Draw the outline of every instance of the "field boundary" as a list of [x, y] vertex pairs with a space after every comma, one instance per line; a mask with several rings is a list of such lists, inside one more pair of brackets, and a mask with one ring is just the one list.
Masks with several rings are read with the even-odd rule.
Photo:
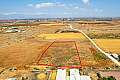
[[47, 51], [50, 47], [53, 47], [51, 46], [55, 43], [65, 43], [70, 42], [74, 43], [74, 44], [76, 51], [79, 61], [80, 66], [79, 64], [79, 66], [61, 66], [64, 67], [71, 68], [75, 67], [76, 68], [80, 68], [81, 67], [81, 62], [79, 52], [76, 41], [54, 41], [49, 45], [48, 45], [44, 51], [43, 50], [42, 54], [39, 54], [35, 61], [36, 65], [48, 66], [52, 66], [57, 67], [53, 64], [41, 64], [39, 63], [43, 56]]
[[95, 46], [99, 51], [105, 55], [113, 62], [119, 66], [120, 66], [120, 63], [115, 59], [107, 53], [100, 48], [94, 41], [90, 38], [82, 31], [81, 32], [82, 34]]

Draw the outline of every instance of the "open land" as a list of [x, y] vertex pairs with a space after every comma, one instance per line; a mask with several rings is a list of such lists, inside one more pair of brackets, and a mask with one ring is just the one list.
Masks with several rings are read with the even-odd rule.
[[[107, 57], [98, 50], [97, 49], [82, 33], [72, 33], [66, 32], [68, 33], [54, 33], [59, 30], [68, 28], [68, 24], [71, 24], [75, 28], [83, 31], [92, 39], [96, 42], [96, 44], [106, 52], [111, 52], [119, 54], [120, 52], [120, 44], [119, 46], [120, 40], [120, 22], [118, 21], [106, 21], [102, 22], [96, 21], [76, 21], [70, 22], [72, 21], [51, 22], [47, 21], [49, 22], [37, 22], [29, 24], [13, 24], [9, 26], [4, 26], [5, 28], [1, 25], [0, 30], [0, 69], [13, 66], [17, 67], [18, 69], [27, 68], [24, 66], [28, 65], [31, 66], [35, 64], [36, 65], [51, 65], [56, 67], [65, 66], [79, 66], [83, 68], [87, 67], [95, 69], [104, 69], [107, 67], [115, 68], [115, 64]], [[7, 33], [6, 31], [13, 26], [18, 28], [22, 32]], [[47, 76], [43, 74], [42, 76]]]

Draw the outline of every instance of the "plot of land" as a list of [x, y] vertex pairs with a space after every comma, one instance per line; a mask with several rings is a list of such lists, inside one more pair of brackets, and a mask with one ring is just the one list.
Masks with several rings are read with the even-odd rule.
[[[42, 34], [38, 36], [38, 40], [43, 40], [48, 41], [46, 40], [50, 41], [49, 40], [51, 41], [52, 40], [57, 42], [58, 40], [58, 43], [51, 44], [53, 45], [47, 50], [46, 51], [39, 62], [40, 63], [53, 64], [58, 66], [59, 65], [64, 65], [62, 66], [68, 65], [66, 66], [71, 65], [79, 65], [77, 64], [84, 66], [82, 67], [87, 66], [91, 67], [93, 66], [98, 68], [98, 67], [100, 68], [105, 67], [103, 68], [110, 66], [114, 65], [113, 64], [105, 55], [101, 53], [92, 45], [90, 41], [85, 38], [81, 33], [62, 33], [58, 34]], [[79, 62], [76, 50], [74, 46], [74, 42], [73, 43], [69, 42], [66, 41], [68, 41], [71, 40], [75, 41], [76, 43], [76, 44], [80, 58], [81, 64], [79, 64]], [[62, 40], [67, 42], [66, 43], [62, 42]], [[92, 52], [91, 48], [95, 50]], [[103, 65], [104, 63], [104, 67]]]
[[3, 66], [23, 66], [28, 64], [32, 64], [32, 63], [35, 59], [39, 53], [41, 53], [43, 49], [43, 45], [48, 44], [45, 42], [41, 42], [43, 43], [35, 41], [31, 40], [33, 41], [26, 41], [28, 42], [24, 41], [22, 44], [22, 42], [18, 43], [14, 43], [8, 46], [7, 46], [0, 48], [0, 54], [1, 52], [0, 57], [0, 65]]
[[[16, 66], [23, 66], [28, 64], [32, 64], [38, 55], [39, 54], [43, 51], [47, 44], [48, 44], [50, 43], [39, 40], [36, 40], [34, 37], [39, 34], [44, 33], [53, 33], [58, 29], [64, 27], [65, 25], [61, 23], [51, 22], [50, 23], [48, 22], [44, 23], [46, 22], [39, 22], [41, 23], [37, 23], [33, 24], [35, 23], [29, 25], [25, 24], [26, 25], [18, 25], [20, 24], [12, 25], [13, 26], [14, 26], [20, 29], [20, 30], [24, 30], [24, 32], [12, 33], [0, 33], [0, 65], [1, 67]], [[10, 27], [11, 26], [7, 26], [5, 30], [3, 28], [3, 32], [6, 32], [4, 31]]]
[[45, 51], [38, 63], [43, 64], [52, 64], [56, 66], [69, 66], [80, 65], [79, 54], [80, 53], [77, 53], [76, 45], [75, 41], [67, 42], [68, 41], [63, 42], [65, 41], [59, 41], [61, 42], [58, 41], [54, 42], [51, 46], [51, 48], [50, 46], [46, 52]]
[[[120, 52], [120, 44], [119, 46], [120, 41], [118, 40], [107, 40], [106, 38], [115, 38], [112, 33], [119, 38], [119, 34], [120, 30], [119, 23], [116, 24], [111, 22], [102, 22], [98, 23], [94, 22], [87, 22], [89, 21], [83, 22], [75, 22], [69, 21], [71, 22], [60, 22], [62, 23], [54, 22], [34, 22], [30, 24], [28, 24], [16, 23], [15, 25], [11, 25], [11, 27], [14, 26], [24, 32], [9, 33], [5, 33], [5, 31], [9, 29], [10, 26], [6, 26], [6, 28], [1, 29], [3, 27], [0, 27], [0, 67], [0, 68], [2, 72], [3, 68], [15, 66], [17, 69], [21, 69], [21, 67], [28, 70], [28, 66], [35, 70], [39, 70], [38, 69], [42, 70], [41, 74], [38, 74], [37, 77], [43, 80], [45, 79], [46, 80], [47, 79], [49, 74], [45, 74], [50, 71], [48, 70], [51, 69], [56, 69], [56, 67], [50, 66], [48, 67], [40, 65], [39, 64], [51, 64], [55, 66], [62, 66], [64, 69], [64, 66], [81, 66], [84, 70], [85, 68], [88, 72], [90, 71], [86, 69], [99, 69], [111, 68], [115, 68], [115, 64], [103, 54], [96, 49], [93, 45], [85, 36], [80, 33], [59, 33], [55, 34], [55, 32], [59, 30], [66, 29], [66, 25], [70, 23], [71, 24], [72, 24], [74, 28], [79, 29], [85, 31], [92, 39], [96, 38], [96, 34], [97, 32], [99, 36], [100, 37], [95, 40], [98, 45], [106, 51], [112, 51], [116, 53]], [[50, 80], [55, 80], [57, 74], [58, 73], [54, 70], [51, 75]], [[112, 34], [112, 37], [110, 36], [106, 37], [106, 32]], [[15, 77], [13, 76], [18, 75], [21, 73], [16, 73], [18, 74], [10, 75], [9, 77]], [[91, 33], [95, 33], [95, 35], [91, 35]], [[102, 39], [101, 38], [102, 35], [102, 38], [105, 36], [104, 40]], [[35, 68], [36, 66], [40, 66], [39, 68]], [[44, 72], [42, 68], [46, 68]], [[5, 76], [5, 80], [7, 78], [8, 76]], [[104, 36], [101, 33], [105, 34]], [[38, 63], [35, 65], [34, 64], [34, 63]], [[5, 75], [4, 72], [3, 75]]]
[[[75, 41], [78, 49], [78, 53], [79, 53], [82, 66], [90, 66], [99, 67], [104, 66], [103, 67], [110, 66], [114, 65], [113, 64], [108, 58], [106, 59], [103, 54], [99, 53], [96, 48], [90, 43], [90, 41], [85, 38], [85, 36], [80, 33], [62, 33], [54, 34], [58, 29], [65, 28], [66, 25], [61, 23], [37, 23], [36, 25], [21, 27], [20, 25], [19, 27], [22, 31], [22, 29], [26, 32], [16, 33], [12, 33], [0, 34], [0, 65], [4, 67], [5, 66], [10, 66], [15, 65], [19, 66], [22, 65], [22, 66], [26, 65], [31, 64], [35, 61], [37, 57], [42, 55], [43, 51], [51, 44], [51, 42], [58, 40], [56, 41], [67, 41], [71, 40]], [[62, 43], [56, 43], [51, 46], [45, 53], [47, 55], [43, 55], [42, 59], [38, 62], [41, 63], [51, 64], [60, 65], [68, 65], [77, 64], [78, 66], [77, 52], [73, 42], [64, 43], [60, 42]], [[95, 54], [91, 50], [92, 47], [96, 52], [96, 54]], [[99, 55], [97, 53], [98, 53], [101, 55]], [[103, 66], [103, 65], [104, 64], [106, 65]], [[74, 60], [77, 59], [76, 61]], [[73, 63], [70, 63], [71, 62]]]
[[86, 39], [84, 35], [81, 34], [83, 33], [59, 33], [57, 34], [42, 34], [38, 36], [40, 40], [41, 39], [47, 40], [50, 39], [78, 39], [85, 40]]
[[96, 39], [94, 40], [99, 46], [100, 47], [107, 52], [111, 52], [120, 54], [120, 39]]

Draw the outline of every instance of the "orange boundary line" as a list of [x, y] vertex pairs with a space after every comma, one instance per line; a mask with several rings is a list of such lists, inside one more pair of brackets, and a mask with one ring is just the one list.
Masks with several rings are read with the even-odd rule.
[[80, 64], [81, 66], [81, 61], [78, 48], [76, 42], [74, 40], [74, 42], [77, 52], [79, 58]]
[[75, 41], [55, 41], [51, 43], [43, 52], [41, 56], [39, 55], [36, 60], [37, 60], [36, 64], [37, 62], [37, 65], [48, 66], [52, 66], [57, 67], [55, 65], [51, 64], [39, 64], [39, 62], [48, 49], [55, 43], [63, 43], [70, 42], [74, 42], [75, 47], [79, 58], [80, 64], [80, 66], [64, 66], [62, 67], [71, 68], [81, 68], [81, 64], [79, 52], [77, 45]]
[[[37, 61], [37, 65], [45, 53], [52, 46], [52, 44], [54, 44], [55, 41], [53, 42], [45, 50], [42, 54], [41, 56], [38, 56], [38, 58], [37, 59], [39, 60]], [[40, 57], [40, 58], [39, 58]]]

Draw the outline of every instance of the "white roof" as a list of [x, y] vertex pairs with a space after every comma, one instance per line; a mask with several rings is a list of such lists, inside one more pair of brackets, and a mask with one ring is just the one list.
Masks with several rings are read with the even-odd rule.
[[66, 69], [58, 69], [57, 72], [56, 80], [91, 80], [90, 76], [84, 75], [81, 76], [79, 72], [79, 69], [70, 69], [70, 76], [66, 76]]
[[66, 80], [66, 69], [62, 70], [63, 69], [58, 69], [57, 72], [56, 80]]
[[7, 80], [18, 80], [15, 78], [10, 78], [8, 79], [4, 79]]
[[84, 76], [80, 76], [80, 80], [91, 80], [90, 76], [88, 76], [82, 75]]
[[80, 78], [79, 69], [70, 69], [70, 80], [80, 80], [80, 79], [79, 76]]

